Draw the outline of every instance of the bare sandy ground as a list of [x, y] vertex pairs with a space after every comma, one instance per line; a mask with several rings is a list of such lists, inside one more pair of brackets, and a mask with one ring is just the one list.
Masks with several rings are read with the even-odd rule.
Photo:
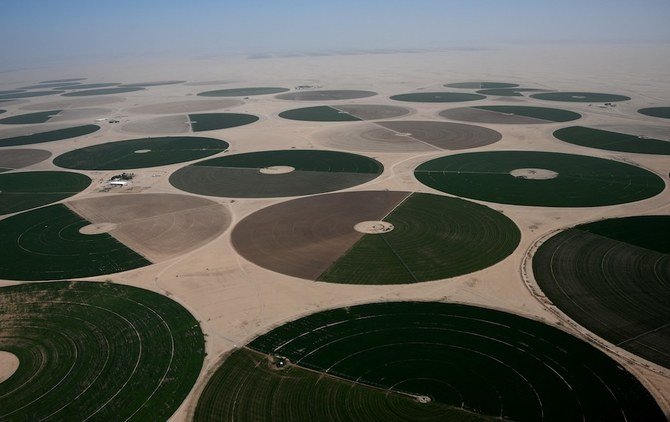
[[[102, 123], [101, 130], [88, 136], [36, 145], [56, 155], [78, 147], [129, 138], [120, 127], [130, 121], [147, 118], [133, 109], [189, 100], [203, 89], [193, 83], [207, 83], [208, 90], [252, 86], [280, 86], [317, 85], [326, 90], [366, 90], [379, 93], [374, 97], [346, 100], [346, 104], [402, 105], [388, 98], [403, 92], [445, 90], [444, 83], [480, 80], [508, 82], [550, 90], [608, 92], [630, 96], [632, 100], [605, 108], [587, 104], [546, 102], [525, 97], [513, 98], [489, 97], [476, 105], [513, 104], [562, 108], [583, 114], [582, 119], [566, 123], [505, 125], [494, 122], [479, 125], [502, 133], [502, 140], [463, 151], [530, 150], [574, 153], [623, 161], [645, 167], [668, 180], [667, 157], [620, 153], [576, 146], [555, 140], [551, 134], [558, 128], [575, 125], [594, 127], [662, 127], [666, 122], [636, 113], [639, 108], [670, 105], [670, 45], [510, 46], [472, 51], [467, 50], [402, 54], [253, 59], [230, 57], [176, 61], [120, 61], [91, 66], [25, 70], [1, 75], [0, 88], [7, 89], [49, 79], [86, 76], [100, 80], [189, 80], [189, 84], [159, 86], [121, 96], [63, 100], [57, 97], [40, 97], [2, 104], [2, 109], [46, 110], [64, 108], [54, 103], [77, 107], [104, 106], [120, 117], [121, 124]], [[184, 421], [219, 357], [283, 322], [324, 309], [382, 300], [433, 300], [474, 304], [502, 310], [543, 321], [585, 339], [624, 365], [642, 381], [670, 416], [670, 371], [629, 355], [625, 351], [594, 337], [555, 310], [533, 287], [532, 274], [524, 270], [536, 241], [566, 227], [602, 218], [632, 215], [670, 213], [670, 188], [659, 195], [636, 203], [604, 207], [566, 209], [486, 204], [510, 217], [521, 228], [522, 240], [515, 254], [489, 268], [456, 278], [409, 285], [379, 286], [355, 286], [313, 282], [276, 273], [252, 264], [237, 254], [231, 243], [231, 229], [212, 235], [212, 240], [148, 267], [100, 278], [166, 293], [189, 309], [198, 318], [207, 337], [207, 357], [196, 388], [171, 420]], [[324, 131], [372, 127], [366, 122], [338, 124], [292, 121], [276, 117], [283, 110], [305, 106], [305, 102], [283, 100], [270, 96], [249, 97], [236, 111], [262, 116], [257, 124], [207, 133], [231, 143], [230, 153], [288, 148], [345, 148], [324, 138]], [[420, 184], [413, 176], [413, 168], [427, 160], [455, 152], [424, 146], [398, 150], [360, 146], [355, 135], [348, 140], [353, 150], [366, 151], [386, 166], [380, 178], [349, 190], [387, 190], [439, 193]], [[133, 186], [119, 189], [139, 197], [149, 193], [178, 193], [167, 181], [170, 174], [186, 163], [137, 171]], [[286, 199], [240, 199], [210, 198], [228, 209], [232, 224], [269, 205], [280, 203]], [[446, 105], [413, 103], [411, 120], [446, 121], [438, 115]], [[100, 191], [108, 172], [84, 172], [95, 180], [91, 187], [73, 198], [112, 198], [112, 194]], [[54, 169], [49, 160], [30, 166], [36, 169]]]
[[20, 363], [19, 359], [12, 353], [0, 350], [0, 383], [1, 383], [8, 379], [12, 375], [13, 375], [18, 368]]

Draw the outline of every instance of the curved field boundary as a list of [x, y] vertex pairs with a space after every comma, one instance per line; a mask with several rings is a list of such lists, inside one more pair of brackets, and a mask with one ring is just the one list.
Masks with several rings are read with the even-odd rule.
[[234, 113], [199, 113], [195, 114], [189, 114], [188, 117], [191, 127], [194, 132], [206, 131], [231, 128], [250, 124], [259, 120], [258, 116], [246, 114]]
[[57, 204], [22, 213], [0, 221], [0, 236], [3, 246], [3, 259], [0, 263], [0, 278], [12, 280], [54, 280], [102, 275], [124, 271], [149, 265], [152, 263], [124, 245], [107, 233], [90, 235], [80, 234], [79, 229], [91, 223], [61, 204]]
[[533, 256], [532, 271], [539, 287], [549, 300], [570, 318], [607, 341], [632, 353], [670, 370], [670, 329], [668, 325], [670, 314], [668, 287], [670, 283], [670, 244], [666, 238], [657, 234], [670, 231], [670, 216], [644, 216], [600, 221], [582, 225], [560, 232], [543, 242]]
[[274, 98], [285, 100], [304, 101], [325, 101], [344, 100], [364, 98], [377, 95], [377, 93], [372, 91], [356, 90], [315, 90], [313, 91], [297, 91], [278, 95]]
[[329, 122], [342, 121], [359, 121], [362, 120], [348, 113], [329, 106], [316, 106], [314, 107], [309, 107], [287, 110], [279, 113], [279, 117], [292, 120], [307, 121]]
[[18, 115], [0, 119], [0, 124], [33, 124], [44, 123], [54, 117], [63, 110], [51, 110], [49, 111], [37, 112]]
[[5, 138], [0, 138], [0, 147], [25, 145], [49, 142], [73, 138], [90, 134], [100, 130], [100, 126], [91, 124], [61, 129], [36, 133], [28, 135], [17, 136]]
[[596, 103], [613, 102], [626, 101], [631, 99], [630, 97], [622, 95], [603, 93], [581, 92], [549, 92], [545, 93], [531, 94], [530, 97], [537, 99], [552, 101], [573, 102], [591, 102]]
[[74, 195], [86, 189], [91, 184], [91, 179], [84, 175], [77, 173], [57, 171], [35, 171], [31, 172], [8, 173], [0, 175], [0, 215], [12, 213], [25, 210], [58, 201]]
[[468, 93], [444, 92], [422, 92], [418, 93], [413, 93], [394, 95], [390, 97], [392, 100], [410, 102], [442, 103], [451, 102], [460, 102], [480, 100], [486, 98], [484, 95]]
[[524, 92], [531, 92], [544, 91], [543, 89], [525, 88], [518, 87], [520, 88], [502, 88], [484, 89], [476, 91], [476, 93], [489, 96], [508, 96], [519, 97], [524, 96]]
[[445, 84], [444, 87], [467, 89], [503, 89], [514, 88], [520, 85], [512, 83], [496, 82], [460, 82], [456, 83]]
[[648, 154], [670, 155], [670, 141], [659, 140], [621, 133], [579, 126], [573, 126], [560, 129], [554, 132], [553, 136], [560, 140], [572, 144], [592, 148], [614, 151]]
[[0, 100], [27, 98], [43, 96], [54, 95], [62, 93], [66, 91], [52, 90], [45, 91], [25, 91], [0, 94]]
[[653, 107], [649, 108], [645, 108], [638, 110], [638, 113], [649, 116], [653, 117], [657, 117], [661, 118], [670, 119], [670, 107]]
[[103, 88], [95, 89], [81, 90], [69, 92], [62, 94], [62, 96], [71, 97], [91, 96], [104, 95], [116, 94], [133, 92], [143, 90], [146, 88], [138, 87], [114, 87], [112, 88]]
[[[440, 191], [464, 197], [493, 202], [517, 205], [556, 207], [582, 207], [610, 205], [638, 201], [655, 196], [664, 190], [665, 184], [661, 177], [639, 167], [615, 161], [579, 155], [528, 151], [502, 151], [459, 154], [435, 159], [422, 164], [415, 169], [415, 177], [424, 184]], [[518, 169], [549, 170], [557, 173], [557, 177], [543, 180], [513, 176], [511, 172]]]
[[[202, 161], [180, 169], [170, 176], [170, 183], [179, 189], [189, 192], [212, 196], [257, 198], [262, 197], [276, 197], [306, 195], [343, 189], [371, 181], [383, 173], [383, 165], [374, 159], [355, 154], [332, 151], [304, 150], [280, 150], [230, 155]], [[264, 173], [260, 170], [274, 167], [288, 167], [294, 170], [287, 173], [279, 174]]]
[[[550, 326], [511, 314], [472, 306], [430, 302], [390, 302], [347, 307], [316, 313], [285, 324], [261, 336], [227, 358], [210, 380], [198, 401], [194, 420], [270, 420], [280, 414], [291, 420], [386, 420], [381, 415], [395, 414], [394, 420], [445, 420], [483, 420], [498, 418], [520, 421], [552, 421], [604, 419], [610, 421], [642, 420], [649, 421], [665, 420], [663, 413], [647, 390], [629, 373], [608, 356], [584, 342]], [[285, 364], [280, 368], [276, 363], [281, 360]]]
[[548, 121], [549, 122], [565, 122], [575, 120], [583, 117], [578, 113], [559, 109], [542, 107], [522, 106], [502, 106], [475, 106], [473, 108], [506, 114], [510, 114]]
[[16, 355], [21, 362], [17, 371], [8, 379], [0, 384], [0, 419], [5, 420], [142, 420], [166, 420], [174, 413], [191, 389], [199, 374], [205, 354], [204, 339], [198, 323], [181, 305], [161, 295], [143, 289], [113, 284], [56, 282], [13, 286], [0, 288], [0, 303], [3, 310], [0, 314], [0, 347]]
[[216, 90], [209, 91], [198, 93], [197, 96], [212, 97], [240, 97], [275, 94], [290, 91], [286, 88], [276, 87], [251, 87], [247, 88], [240, 88]]
[[142, 138], [108, 143], [81, 148], [62, 154], [54, 159], [54, 165], [65, 168], [83, 170], [118, 170], [151, 167], [178, 163], [206, 157], [225, 151], [230, 146], [227, 142], [217, 139], [211, 138], [182, 136], [175, 137]]

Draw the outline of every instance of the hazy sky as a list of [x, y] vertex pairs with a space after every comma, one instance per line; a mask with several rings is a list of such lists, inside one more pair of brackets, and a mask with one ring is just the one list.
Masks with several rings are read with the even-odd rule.
[[70, 58], [166, 54], [190, 57], [205, 54], [298, 51], [326, 49], [387, 48], [426, 48], [484, 46], [513, 42], [670, 42], [670, 0], [417, 0], [331, 0], [327, 1], [251, 0], [244, 1], [208, 0], [120, 0], [110, 1], [88, 0], [0, 0], [0, 54], [4, 66], [62, 58]]

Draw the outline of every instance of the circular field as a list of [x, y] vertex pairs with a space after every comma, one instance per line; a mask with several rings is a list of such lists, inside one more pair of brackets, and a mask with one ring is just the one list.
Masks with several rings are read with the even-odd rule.
[[194, 113], [196, 114], [183, 115], [161, 116], [148, 119], [134, 121], [124, 125], [123, 130], [125, 131], [144, 134], [172, 134], [227, 129], [250, 124], [260, 120], [257, 116], [248, 114], [232, 113]]
[[408, 152], [425, 152], [447, 150], [459, 150], [489, 145], [500, 140], [502, 136], [499, 132], [483, 127], [456, 123], [425, 121], [406, 121], [402, 120], [359, 124], [324, 131], [319, 137], [324, 145], [330, 148], [352, 150], [356, 151], [401, 153]]
[[304, 101], [325, 101], [346, 100], [364, 98], [377, 95], [376, 92], [360, 90], [316, 90], [312, 91], [300, 91], [277, 95], [276, 98], [285, 100]]
[[476, 91], [476, 93], [489, 96], [503, 96], [520, 97], [524, 96], [524, 92], [530, 92], [545, 91], [541, 89], [527, 88], [522, 88], [504, 88], [484, 89]]
[[530, 94], [530, 97], [543, 100], [569, 102], [593, 102], [598, 103], [626, 101], [631, 99], [630, 97], [614, 94], [584, 92], [551, 92], [547, 93]]
[[645, 108], [638, 110], [638, 113], [649, 116], [670, 119], [670, 107], [652, 107], [650, 108]]
[[50, 90], [45, 91], [25, 91], [9, 93], [4, 94], [0, 94], [0, 100], [27, 98], [43, 96], [59, 94], [65, 91]]
[[69, 92], [62, 94], [62, 96], [73, 97], [89, 96], [106, 95], [115, 94], [126, 93], [143, 90], [145, 89], [141, 87], [114, 87], [112, 88], [103, 88], [95, 89], [81, 90]]
[[412, 102], [441, 103], [458, 102], [462, 102], [479, 100], [487, 98], [483, 95], [467, 93], [443, 92], [421, 92], [419, 93], [412, 93], [396, 95], [390, 97], [391, 99], [399, 101]]
[[[579, 155], [544, 152], [518, 151], [502, 151], [460, 154], [435, 159], [422, 164], [415, 169], [415, 176], [422, 183], [437, 190], [459, 196], [492, 202], [518, 205], [560, 207], [584, 207], [611, 205], [637, 201], [655, 196], [666, 188], [663, 180], [655, 174], [635, 166], [615, 161]], [[517, 169], [539, 169], [558, 173], [556, 177], [543, 179], [511, 175]]]
[[[177, 188], [188, 192], [211, 196], [255, 198], [296, 196], [335, 191], [366, 183], [378, 177], [383, 172], [383, 165], [374, 159], [345, 152], [306, 150], [280, 150], [230, 155], [202, 161], [180, 169], [171, 175], [170, 183]], [[292, 171], [272, 171], [278, 167], [283, 168], [290, 167]]]
[[0, 119], [0, 124], [18, 124], [22, 125], [27, 124], [39, 124], [49, 122], [54, 123], [72, 120], [89, 119], [107, 115], [112, 110], [101, 108], [81, 108], [83, 109], [53, 110], [22, 114]]
[[486, 106], [459, 108], [445, 110], [440, 112], [440, 116], [451, 119], [456, 120], [479, 123], [506, 124], [542, 124], [571, 121], [581, 118], [581, 114], [569, 111], [551, 108], [524, 106], [516, 106]]
[[670, 369], [670, 306], [668, 288], [670, 284], [670, 238], [662, 233], [670, 233], [670, 216], [641, 216], [606, 220], [576, 226], [560, 232], [543, 243], [533, 257], [533, 271], [535, 279], [545, 295], [568, 316], [592, 332], [627, 351]]
[[146, 82], [132, 83], [124, 84], [121, 86], [136, 87], [149, 87], [169, 85], [181, 84], [187, 81], [183, 80], [166, 80], [164, 81], [156, 81]]
[[290, 89], [278, 87], [250, 87], [246, 88], [235, 88], [231, 89], [215, 90], [198, 93], [197, 96], [214, 97], [240, 97], [275, 94], [289, 91]]
[[40, 84], [51, 83], [71, 82], [74, 82], [86, 80], [88, 78], [67, 78], [65, 79], [49, 80], [40, 82]]
[[461, 82], [457, 83], [444, 84], [445, 87], [465, 89], [495, 89], [514, 88], [519, 86], [518, 84], [499, 82]]
[[158, 137], [154, 138], [144, 138], [113, 142], [81, 148], [61, 155], [54, 159], [54, 164], [60, 167], [81, 170], [115, 170], [153, 167], [172, 164], [204, 158], [224, 151], [230, 146], [227, 142], [213, 138], [195, 137]]
[[649, 138], [645, 136], [627, 134], [599, 129], [579, 126], [574, 126], [560, 129], [554, 132], [553, 136], [562, 141], [581, 146], [605, 150], [646, 154], [670, 155], [670, 141]]
[[[442, 279], [469, 273], [495, 264], [513, 252], [521, 236], [515, 224], [502, 214], [487, 207], [459, 199], [420, 193], [384, 191], [361, 191], [332, 194], [294, 200], [265, 208], [252, 214], [237, 224], [232, 234], [232, 242], [237, 252], [250, 261], [269, 270], [305, 279], [346, 284], [400, 284]], [[371, 221], [382, 221], [393, 226], [393, 230], [379, 234], [366, 235], [355, 229], [358, 224]]]
[[177, 409], [193, 387], [203, 363], [205, 350], [203, 334], [196, 319], [179, 304], [159, 294], [133, 287], [113, 284], [58, 282], [12, 286], [0, 288], [0, 301], [3, 311], [0, 315], [0, 348], [16, 355], [21, 362], [17, 370], [6, 382], [0, 383], [0, 420], [85, 420], [89, 418], [103, 420], [167, 420]]
[[51, 152], [43, 150], [33, 149], [5, 149], [0, 155], [0, 172], [8, 171], [25, 167], [41, 162], [51, 157]]
[[22, 129], [18, 131], [6, 131], [0, 132], [0, 147], [24, 145], [34, 144], [57, 141], [87, 135], [100, 130], [100, 126], [91, 124], [51, 130], [36, 133], [32, 127]]
[[55, 82], [53, 83], [42, 83], [34, 85], [20, 87], [17, 89], [22, 90], [41, 89], [45, 89], [52, 88], [50, 89], [59, 88], [70, 89], [74, 86], [80, 85], [80, 82]]
[[229, 99], [211, 100], [207, 99], [201, 100], [192, 100], [165, 102], [140, 106], [129, 109], [132, 113], [151, 114], [166, 114], [187, 113], [221, 109], [238, 106], [245, 103], [240, 100], [231, 98]]
[[52, 205], [18, 214], [0, 221], [0, 241], [3, 245], [3, 259], [0, 263], [0, 278], [14, 280], [57, 280], [97, 276], [135, 269], [176, 257], [207, 243], [223, 233], [230, 223], [230, 216], [222, 206], [206, 199], [174, 194], [145, 194], [109, 195]]
[[565, 332], [533, 320], [503, 312], [466, 305], [431, 302], [389, 302], [360, 305], [320, 312], [285, 324], [254, 340], [248, 346], [234, 351], [210, 378], [197, 403], [194, 421], [225, 420], [247, 421], [269, 420], [321, 420], [334, 421], [435, 420], [478, 421], [485, 420], [552, 421], [602, 420], [613, 421], [664, 421], [665, 417], [651, 395], [634, 376], [602, 352]]
[[[70, 172], [52, 171], [34, 171], [30, 172], [8, 173], [0, 174], [0, 214], [8, 214], [44, 205], [70, 197], [86, 189], [91, 184], [91, 179], [84, 175]], [[40, 150], [14, 150], [18, 151], [32, 151], [28, 154], [12, 154], [9, 150], [10, 156], [14, 155], [17, 160], [31, 160], [44, 154], [31, 152]]]
[[327, 122], [350, 121], [374, 120], [399, 117], [409, 114], [410, 110], [402, 107], [382, 105], [354, 104], [349, 105], [331, 106], [319, 106], [302, 108], [289, 110], [279, 113], [280, 117], [292, 120]]
[[69, 86], [64, 87], [63, 89], [68, 90], [81, 90], [86, 89], [105, 88], [112, 87], [120, 85], [120, 83], [98, 83], [80, 84]]

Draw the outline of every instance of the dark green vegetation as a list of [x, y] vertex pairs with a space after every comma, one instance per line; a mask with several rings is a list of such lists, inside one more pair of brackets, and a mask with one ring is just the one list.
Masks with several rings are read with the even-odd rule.
[[56, 204], [18, 214], [0, 221], [0, 236], [3, 246], [3, 259], [0, 263], [0, 278], [14, 280], [57, 280], [95, 276], [130, 270], [152, 264], [151, 262], [127, 247], [107, 233], [89, 235], [80, 233], [78, 229], [91, 224], [62, 204]]
[[69, 82], [73, 82], [86, 80], [88, 78], [69, 78], [65, 79], [49, 80], [40, 82], [40, 84], [52, 83]]
[[[441, 191], [460, 196], [487, 201], [519, 205], [565, 207], [581, 207], [610, 205], [642, 200], [654, 196], [663, 191], [665, 184], [660, 177], [639, 167], [610, 160], [570, 154], [517, 151], [501, 151], [460, 154], [436, 159], [422, 164], [415, 170], [415, 175], [420, 182]], [[544, 180], [512, 176], [510, 172], [517, 169], [548, 170], [559, 173], [557, 177]]]
[[486, 98], [485, 96], [477, 94], [465, 93], [443, 92], [422, 92], [418, 93], [414, 93], [395, 95], [390, 97], [391, 99], [399, 101], [414, 102], [442, 103], [447, 102], [461, 102], [479, 100]]
[[523, 92], [529, 92], [542, 91], [541, 89], [525, 88], [497, 88], [499, 89], [493, 88], [495, 89], [484, 89], [476, 91], [478, 94], [494, 96], [514, 96], [518, 97], [523, 96]]
[[230, 146], [227, 142], [212, 138], [196, 137], [166, 137], [144, 138], [113, 142], [77, 149], [54, 158], [54, 164], [64, 168], [84, 170], [116, 170], [152, 167], [171, 164], [203, 158], [225, 151]]
[[0, 114], [2, 114], [6, 112], [6, 110], [0, 109]]
[[90, 125], [85, 125], [37, 133], [26, 135], [0, 139], [0, 147], [11, 146], [25, 145], [49, 142], [72, 138], [89, 134], [99, 130], [100, 126], [89, 124]]
[[231, 113], [202, 113], [198, 114], [188, 114], [192, 130], [196, 132], [223, 129], [246, 125], [258, 121], [259, 117], [247, 114]]
[[454, 83], [443, 85], [446, 87], [456, 88], [471, 89], [501, 89], [518, 87], [518, 84], [497, 82], [463, 82], [459, 83]]
[[556, 130], [553, 134], [557, 139], [573, 144], [593, 148], [615, 151], [650, 154], [670, 155], [670, 141], [666, 141], [655, 139], [644, 138], [639, 136], [579, 126], [574, 126]]
[[26, 86], [17, 89], [24, 90], [34, 89], [59, 88], [64, 88], [71, 89], [69, 88], [80, 84], [79, 82], [57, 82], [53, 83], [43, 83], [34, 85]]
[[44, 96], [49, 95], [53, 95], [63, 93], [64, 91], [51, 90], [47, 91], [29, 91], [9, 93], [0, 95], [0, 100], [13, 99], [26, 98]]
[[82, 84], [71, 86], [66, 87], [65, 89], [70, 90], [93, 89], [96, 88], [104, 88], [116, 86], [121, 85], [118, 83], [91, 83], [87, 84]]
[[62, 111], [63, 110], [52, 110], [50, 111], [46, 111], [23, 114], [0, 119], [0, 124], [33, 124], [44, 123]]
[[[226, 359], [209, 381], [198, 402], [194, 417], [196, 421], [222, 420], [251, 421], [265, 420], [332, 421], [442, 420], [469, 421], [475, 420], [554, 421], [664, 421], [665, 417], [653, 398], [636, 379], [616, 362], [588, 344], [553, 327], [508, 313], [465, 305], [424, 302], [392, 302], [361, 305], [320, 312], [283, 325], [252, 341], [246, 349], [239, 349]], [[281, 370], [268, 359], [268, 355], [287, 357], [290, 363]], [[415, 397], [430, 397], [430, 403], [420, 404]]]
[[58, 201], [74, 195], [86, 189], [91, 184], [91, 179], [84, 175], [70, 172], [52, 171], [33, 171], [31, 172], [24, 172], [4, 174], [0, 175], [0, 214], [7, 214], [25, 210]]
[[313, 107], [308, 107], [289, 110], [284, 111], [278, 114], [280, 117], [293, 120], [306, 121], [334, 122], [337, 121], [359, 121], [362, 120], [350, 114], [329, 106], [317, 106]]
[[143, 90], [145, 89], [141, 87], [115, 87], [113, 88], [103, 88], [97, 89], [81, 90], [69, 92], [61, 95], [63, 96], [74, 97], [85, 96], [89, 96], [104, 95], [125, 93]]
[[487, 207], [460, 199], [428, 194], [413, 193], [382, 220], [394, 225], [394, 230], [386, 233], [365, 235], [319, 277], [319, 281], [348, 284], [405, 284], [447, 278], [470, 273], [494, 265], [512, 253], [520, 242], [520, 232], [514, 223], [504, 215]]
[[541, 93], [529, 95], [533, 98], [552, 101], [575, 102], [591, 102], [595, 103], [614, 102], [630, 100], [630, 97], [621, 95], [602, 93], [578, 92], [551, 92], [547, 93]]
[[670, 107], [653, 107], [649, 108], [644, 108], [637, 111], [644, 115], [661, 118], [670, 119]]
[[580, 225], [557, 234], [542, 244], [533, 258], [533, 274], [544, 294], [568, 316], [592, 332], [612, 343], [632, 353], [670, 369], [670, 366], [670, 263], [670, 216], [641, 216], [606, 220]]
[[275, 87], [250, 87], [248, 88], [241, 88], [217, 90], [202, 92], [198, 94], [198, 96], [213, 97], [236, 97], [245, 96], [264, 95], [280, 93], [288, 91], [290, 89]]
[[135, 421], [166, 420], [173, 414], [191, 390], [201, 369], [205, 353], [204, 338], [198, 323], [188, 311], [172, 300], [144, 289], [108, 283], [76, 282], [56, 282], [17, 285], [0, 289], [0, 348], [16, 355], [20, 361], [19, 369], [7, 380], [0, 384], [0, 420], [131, 420]]
[[164, 81], [144, 82], [125, 84], [121, 85], [123, 86], [146, 87], [148, 87], [168, 85], [180, 84], [185, 82], [187, 81], [181, 80], [173, 80], [169, 81]]
[[474, 106], [473, 108], [497, 112], [499, 113], [510, 114], [555, 122], [565, 122], [581, 118], [581, 114], [570, 111], [552, 108], [525, 106], [509, 106]]
[[[202, 161], [180, 169], [171, 175], [170, 182], [173, 186], [189, 192], [212, 196], [257, 198], [262, 197], [278, 197], [304, 195], [333, 191], [350, 187], [367, 182], [379, 176], [383, 170], [382, 164], [371, 158], [349, 153], [330, 151], [304, 150], [279, 150], [231, 155]], [[261, 169], [278, 166], [291, 167], [295, 170], [281, 174], [262, 174]]]

